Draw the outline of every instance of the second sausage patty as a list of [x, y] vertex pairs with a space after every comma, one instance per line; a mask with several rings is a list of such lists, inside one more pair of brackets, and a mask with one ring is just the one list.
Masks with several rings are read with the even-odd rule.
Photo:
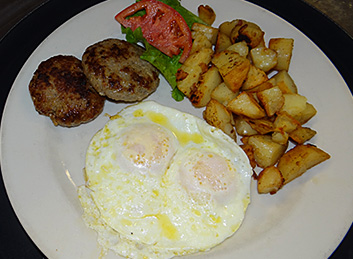
[[159, 71], [148, 62], [140, 58], [144, 50], [140, 47], [119, 39], [106, 39], [88, 47], [83, 54], [82, 61], [84, 71], [92, 86], [102, 95], [117, 101], [124, 101], [129, 102], [140, 101], [155, 91], [159, 84]]

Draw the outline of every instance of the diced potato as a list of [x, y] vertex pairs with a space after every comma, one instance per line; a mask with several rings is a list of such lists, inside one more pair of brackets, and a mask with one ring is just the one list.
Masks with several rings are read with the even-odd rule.
[[298, 145], [293, 148], [285, 153], [280, 159], [277, 166], [281, 172], [284, 178], [284, 184], [288, 183], [294, 179], [300, 176], [304, 173], [309, 169], [316, 165], [317, 165], [330, 158], [329, 154], [313, 145], [308, 144], [306, 145]]
[[283, 70], [282, 70], [272, 77], [275, 81], [275, 85], [277, 85], [281, 90], [284, 94], [287, 93], [297, 93], [297, 87], [294, 82], [290, 75], [289, 75], [287, 71]]
[[252, 135], [254, 136], [250, 136], [247, 143], [253, 147], [255, 160], [258, 166], [262, 168], [265, 168], [276, 164], [279, 159], [285, 152], [287, 148], [287, 145], [282, 145], [277, 143], [272, 140], [271, 136], [265, 135]]
[[272, 132], [274, 129], [273, 122], [267, 119], [253, 119], [245, 118], [245, 119], [252, 128], [260, 134], [266, 134]]
[[293, 48], [294, 44], [294, 40], [290, 38], [271, 38], [269, 42], [269, 48], [277, 52], [277, 64], [274, 68], [274, 69], [279, 70], [283, 70], [288, 71], [292, 55]]
[[284, 103], [280, 111], [282, 112], [286, 112], [293, 117], [298, 116], [306, 109], [307, 105], [307, 98], [304, 96], [297, 94], [283, 94], [284, 99]]
[[256, 67], [264, 71], [264, 72], [268, 72], [269, 71], [275, 67], [277, 63], [277, 54], [275, 51], [265, 47], [258, 47], [250, 50], [250, 56], [253, 63]]
[[267, 193], [273, 194], [277, 193], [277, 191], [281, 189], [283, 185], [284, 179], [279, 169], [274, 166], [269, 166], [271, 167], [267, 167], [261, 171], [257, 178], [257, 187], [258, 193], [263, 194], [269, 194]]
[[284, 103], [284, 98], [282, 92], [278, 86], [277, 86], [261, 91], [257, 92], [257, 96], [260, 102], [264, 108], [268, 116], [272, 116], [281, 109]]
[[253, 119], [259, 119], [265, 117], [265, 112], [257, 102], [252, 95], [247, 93], [248, 92], [242, 92], [235, 98], [228, 103], [227, 108], [228, 109], [234, 113], [238, 115], [242, 115]]
[[317, 112], [315, 108], [312, 104], [308, 103], [306, 103], [306, 106], [304, 110], [298, 114], [294, 115], [294, 118], [302, 124], [302, 125], [309, 121], [312, 117], [316, 115]]
[[244, 57], [248, 56], [249, 51], [249, 47], [247, 45], [245, 41], [241, 41], [230, 45], [227, 49], [238, 53], [239, 55]]
[[250, 66], [250, 61], [247, 59], [241, 56], [237, 53], [229, 50], [225, 50], [215, 54], [211, 62], [218, 68], [221, 75], [225, 83], [233, 92], [237, 92], [241, 87], [247, 76]]
[[222, 81], [222, 79], [219, 73], [217, 68], [215, 66], [211, 66], [205, 73], [201, 74], [201, 75], [198, 82], [196, 87], [192, 90], [190, 94], [190, 98], [189, 98], [192, 104], [196, 107], [204, 107], [211, 99], [211, 93]]
[[190, 55], [204, 48], [212, 49], [212, 44], [208, 38], [204, 35], [199, 33], [193, 41], [192, 48], [190, 52]]
[[306, 127], [298, 127], [297, 129], [289, 133], [289, 137], [298, 144], [303, 144], [307, 141], [309, 140], [316, 135], [316, 131], [310, 128]]
[[274, 127], [275, 131], [285, 132], [289, 133], [301, 126], [300, 123], [287, 113], [285, 112], [281, 112], [277, 114], [277, 115], [274, 122]]
[[235, 25], [230, 34], [230, 36], [232, 43], [234, 43], [245, 40], [250, 48], [254, 48], [258, 46], [260, 43], [264, 42], [264, 33], [259, 26], [254, 23], [239, 19], [237, 19]]
[[279, 131], [275, 130], [272, 134], [272, 140], [277, 143], [284, 145], [288, 143], [289, 135], [287, 132], [283, 131]]
[[267, 81], [268, 79], [268, 78], [265, 72], [262, 70], [251, 64], [250, 67], [247, 77], [242, 86], [241, 89], [245, 91], [248, 90], [249, 90]]
[[231, 100], [235, 98], [238, 94], [230, 90], [227, 85], [223, 82], [222, 82], [212, 91], [211, 95], [211, 99], [214, 99], [226, 106]]
[[252, 146], [248, 144], [242, 144], [244, 145], [240, 145], [240, 146], [243, 150], [247, 156], [249, 160], [250, 164], [252, 168], [255, 168], [257, 164], [256, 163], [254, 156], [254, 154]]
[[211, 125], [220, 129], [229, 136], [233, 139], [236, 140], [236, 136], [235, 131], [233, 125], [233, 120], [232, 115], [222, 104], [215, 100], [210, 100], [207, 105], [206, 108], [203, 113], [203, 118]]
[[217, 40], [215, 46], [215, 52], [217, 53], [222, 51], [226, 49], [230, 46], [232, 45], [232, 44], [229, 37], [225, 34], [221, 32], [219, 32], [217, 36]]
[[198, 15], [203, 21], [209, 25], [212, 25], [216, 18], [216, 15], [213, 9], [208, 5], [202, 5], [198, 6]]
[[213, 45], [215, 44], [217, 39], [218, 29], [210, 26], [198, 23], [194, 23], [191, 28], [192, 38], [194, 39], [196, 38], [198, 34], [202, 34], [206, 36]]
[[199, 79], [200, 75], [206, 71], [211, 60], [213, 54], [213, 50], [209, 48], [204, 48], [190, 55], [180, 68], [178, 70], [176, 76], [177, 86], [179, 90], [185, 94], [189, 99], [192, 88], [195, 87]]
[[249, 136], [254, 135], [259, 133], [251, 127], [251, 126], [245, 118], [241, 116], [236, 116], [234, 120], [235, 122], [235, 128], [237, 133], [241, 136]]
[[238, 22], [237, 20], [234, 20], [230, 21], [226, 21], [220, 24], [219, 29], [219, 31], [228, 36], [229, 38], [230, 36], [232, 31], [235, 26]]

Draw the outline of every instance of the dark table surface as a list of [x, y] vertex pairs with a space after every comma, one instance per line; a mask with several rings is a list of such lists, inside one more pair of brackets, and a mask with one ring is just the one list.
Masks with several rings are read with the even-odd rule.
[[[1, 106], [1, 113], [11, 86], [20, 69], [31, 53], [46, 36], [68, 19], [83, 10], [99, 2], [99, 0], [1, 0], [0, 5], [0, 52], [1, 56], [0, 63], [0, 73], [2, 80], [2, 85], [0, 97]], [[353, 60], [353, 51], [345, 51], [344, 49], [353, 49], [352, 35], [353, 31], [350, 17], [352, 17], [352, 1], [333, 1], [329, 0], [319, 1], [306, 1], [320, 9], [311, 8], [307, 3], [300, 0], [249, 0], [277, 14], [298, 28], [320, 47], [338, 69], [352, 92], [353, 88], [353, 69], [351, 60]], [[38, 249], [23, 229], [15, 214], [7, 197], [2, 178], [0, 176], [0, 258], [46, 258], [44, 254]], [[350, 230], [340, 245], [332, 255], [330, 259], [353, 258], [353, 230]], [[328, 17], [332, 3], [344, 7]], [[23, 38], [26, 42], [19, 47], [16, 43], [23, 42]], [[48, 22], [44, 24], [41, 22], [44, 18]], [[36, 30], [36, 25], [40, 26], [41, 30]], [[17, 55], [13, 55], [12, 50], [16, 50]], [[297, 13], [301, 14], [299, 19]], [[330, 32], [329, 37], [326, 32]]]

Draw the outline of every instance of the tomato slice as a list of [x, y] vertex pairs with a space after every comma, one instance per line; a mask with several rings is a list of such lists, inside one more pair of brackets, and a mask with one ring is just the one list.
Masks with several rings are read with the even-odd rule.
[[[158, 49], [162, 52], [170, 57], [180, 54], [181, 48], [183, 51], [179, 61], [181, 64], [186, 60], [190, 53], [192, 45], [192, 41], [191, 32], [183, 17], [171, 7], [157, 0], [142, 0], [128, 7], [116, 15], [115, 19], [125, 27], [130, 27], [133, 31], [140, 27], [141, 27], [142, 33], [147, 42]], [[142, 16], [130, 16], [141, 10], [145, 10], [146, 14]]]

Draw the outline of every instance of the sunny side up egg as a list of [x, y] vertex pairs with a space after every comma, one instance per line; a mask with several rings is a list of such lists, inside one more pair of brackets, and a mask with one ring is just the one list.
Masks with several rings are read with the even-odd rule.
[[151, 100], [127, 107], [111, 118], [109, 122], [92, 138], [86, 154], [86, 166], [85, 170], [86, 186], [79, 187], [79, 196], [84, 212], [83, 217], [88, 226], [97, 231], [99, 244], [103, 249], [102, 255], [111, 249], [121, 256], [131, 258], [170, 258], [177, 255], [184, 255], [207, 250], [219, 244], [234, 233], [242, 223], [246, 209], [250, 201], [250, 184], [252, 172], [247, 156], [237, 144], [220, 130], [209, 125], [202, 119], [156, 103]]

